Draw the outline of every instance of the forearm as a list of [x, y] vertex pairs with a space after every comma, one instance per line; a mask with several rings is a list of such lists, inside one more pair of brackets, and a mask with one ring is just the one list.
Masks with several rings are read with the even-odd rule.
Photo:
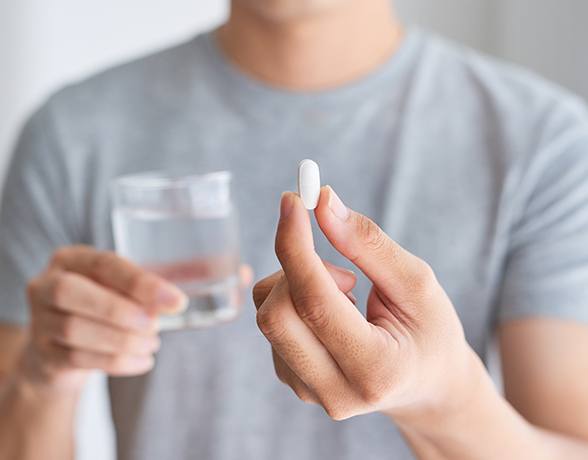
[[74, 419], [79, 395], [68, 392], [61, 392], [41, 387], [30, 382], [20, 372], [16, 371], [4, 379], [0, 384], [0, 458], [8, 458], [18, 460], [65, 460], [74, 458]]
[[571, 460], [588, 458], [588, 443], [541, 429], [530, 424], [497, 392], [490, 378], [480, 364], [479, 372], [484, 374], [477, 376], [478, 383], [469, 400], [460, 410], [450, 414], [432, 414], [428, 417], [411, 420], [395, 420], [418, 458], [425, 460], [487, 460], [514, 458], [527, 458], [553, 460], [564, 458]]

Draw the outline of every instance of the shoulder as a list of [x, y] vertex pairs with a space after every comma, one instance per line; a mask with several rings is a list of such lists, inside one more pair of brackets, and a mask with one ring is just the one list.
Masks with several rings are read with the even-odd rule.
[[423, 33], [424, 39], [422, 66], [425, 73], [435, 76], [432, 89], [443, 102], [439, 106], [452, 107], [458, 113], [455, 118], [467, 119], [469, 124], [476, 123], [489, 136], [498, 137], [505, 147], [505, 154], [519, 157], [528, 154], [533, 155], [553, 143], [568, 137], [588, 138], [588, 112], [585, 102], [577, 95], [527, 69], [489, 56], [433, 34]]
[[[52, 94], [42, 105], [33, 117], [42, 119], [51, 118], [56, 125], [55, 129], [67, 131], [67, 126], [73, 127], [83, 133], [85, 125], [94, 130], [109, 122], [129, 120], [138, 113], [146, 116], [151, 111], [172, 106], [185, 98], [187, 93], [194, 90], [205, 77], [207, 71], [206, 54], [206, 34], [202, 34], [185, 42], [118, 64], [75, 82], [71, 83]], [[59, 136], [66, 133], [58, 132]]]
[[523, 67], [485, 54], [463, 45], [430, 33], [421, 32], [425, 46], [425, 56], [438, 73], [439, 83], [446, 89], [459, 89], [473, 93], [489, 102], [520, 111], [523, 107], [528, 115], [534, 111], [541, 111], [562, 103], [573, 111], [586, 113], [584, 105], [578, 96], [532, 71]]

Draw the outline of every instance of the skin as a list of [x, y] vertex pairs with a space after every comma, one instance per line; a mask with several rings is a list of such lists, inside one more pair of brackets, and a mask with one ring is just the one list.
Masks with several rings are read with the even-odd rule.
[[495, 459], [499, 458], [570, 459], [588, 458], [588, 397], [585, 387], [588, 366], [575, 355], [573, 346], [588, 346], [588, 329], [580, 325], [535, 319], [509, 323], [501, 328], [507, 396], [515, 406], [499, 395], [479, 358], [466, 341], [461, 323], [450, 300], [437, 280], [430, 266], [398, 245], [368, 218], [347, 208], [330, 187], [324, 187], [315, 215], [320, 228], [335, 249], [355, 264], [374, 283], [367, 301], [366, 317], [359, 313], [348, 294], [355, 275], [347, 274], [345, 280], [333, 276], [333, 268], [327, 269], [315, 251], [309, 215], [298, 196], [292, 193], [283, 194], [275, 250], [283, 270], [259, 282], [254, 289], [258, 326], [271, 345], [277, 376], [304, 401], [321, 405], [332, 419], [341, 420], [372, 412], [383, 413], [396, 423], [420, 459]]
[[[23, 459], [73, 459], [74, 451], [73, 429], [75, 415], [80, 395], [92, 370], [100, 370], [112, 376], [132, 376], [147, 373], [154, 366], [154, 355], [160, 347], [158, 315], [179, 313], [186, 306], [187, 300], [184, 294], [167, 281], [110, 252], [101, 252], [89, 247], [76, 246], [59, 249], [54, 255], [46, 270], [28, 284], [31, 321], [28, 331], [3, 327], [0, 331], [0, 340], [9, 352], [2, 361], [4, 376], [0, 392], [0, 411], [3, 415], [3, 422], [0, 426], [0, 458]], [[241, 275], [243, 284], [249, 284], [251, 277], [250, 269], [243, 267]]]
[[[290, 218], [281, 219], [277, 249], [284, 270], [257, 283], [254, 293], [261, 328], [271, 341], [276, 372], [303, 400], [321, 404], [335, 420], [378, 410], [387, 415], [399, 426], [417, 455], [423, 459], [500, 458], [587, 458], [588, 420], [587, 364], [578, 351], [588, 349], [588, 328], [573, 323], [546, 319], [529, 319], [502, 325], [499, 331], [507, 401], [497, 394], [479, 360], [465, 342], [459, 319], [428, 265], [401, 249], [366, 218], [353, 213], [346, 224], [337, 222], [329, 210], [330, 191], [324, 191], [316, 215], [323, 231], [339, 251], [356, 263], [373, 280], [375, 288], [368, 302], [368, 318], [364, 318], [353, 309], [355, 275], [320, 261], [311, 247], [307, 214], [294, 196]], [[29, 330], [0, 325], [0, 458], [61, 460], [73, 457], [73, 429], [75, 410], [90, 369], [101, 369], [113, 375], [135, 375], [149, 371], [158, 345], [155, 316], [160, 312], [177, 310], [182, 304], [181, 296], [162, 303], [153, 298], [160, 289], [174, 289], [167, 283], [112, 255], [81, 246], [59, 250], [47, 270], [31, 282], [29, 293], [32, 322]], [[233, 0], [231, 17], [216, 35], [226, 54], [243, 72], [272, 85], [296, 91], [314, 91], [342, 85], [370, 73], [392, 55], [402, 41], [402, 30], [388, 0]], [[295, 270], [297, 256], [313, 276]], [[293, 227], [306, 236], [300, 241], [291, 237]], [[241, 279], [246, 284], [251, 275], [245, 268]]]
[[335, 87], [357, 79], [371, 72], [390, 57], [401, 43], [402, 28], [396, 20], [388, 0], [234, 0], [232, 4], [232, 13], [227, 23], [218, 30], [217, 37], [226, 55], [245, 73], [268, 84], [296, 91], [313, 91]]

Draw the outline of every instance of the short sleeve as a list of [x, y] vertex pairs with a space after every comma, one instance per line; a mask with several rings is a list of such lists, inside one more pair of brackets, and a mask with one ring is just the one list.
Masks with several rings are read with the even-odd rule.
[[588, 117], [583, 103], [575, 103], [559, 109], [543, 133], [543, 144], [526, 166], [520, 188], [523, 198], [519, 215], [514, 221], [510, 241], [510, 248], [506, 262], [498, 311], [500, 321], [530, 316], [551, 317], [588, 323]]
[[51, 128], [51, 108], [49, 102], [27, 122], [17, 142], [5, 180], [0, 209], [0, 322], [17, 325], [26, 325], [28, 321], [28, 309], [26, 297], [26, 286], [29, 280], [40, 273], [46, 265], [53, 251], [58, 247], [69, 244], [75, 239], [68, 188], [68, 181], [65, 173], [64, 158], [58, 150]]

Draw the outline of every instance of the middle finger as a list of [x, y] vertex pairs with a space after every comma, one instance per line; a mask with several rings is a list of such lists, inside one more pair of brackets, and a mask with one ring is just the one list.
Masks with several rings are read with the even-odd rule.
[[311, 391], [320, 399], [325, 395], [348, 391], [348, 385], [346, 380], [334, 359], [320, 341], [298, 315], [291, 300], [287, 281], [282, 277], [277, 283], [263, 304], [259, 309], [257, 318], [259, 327], [271, 344], [277, 354]]

